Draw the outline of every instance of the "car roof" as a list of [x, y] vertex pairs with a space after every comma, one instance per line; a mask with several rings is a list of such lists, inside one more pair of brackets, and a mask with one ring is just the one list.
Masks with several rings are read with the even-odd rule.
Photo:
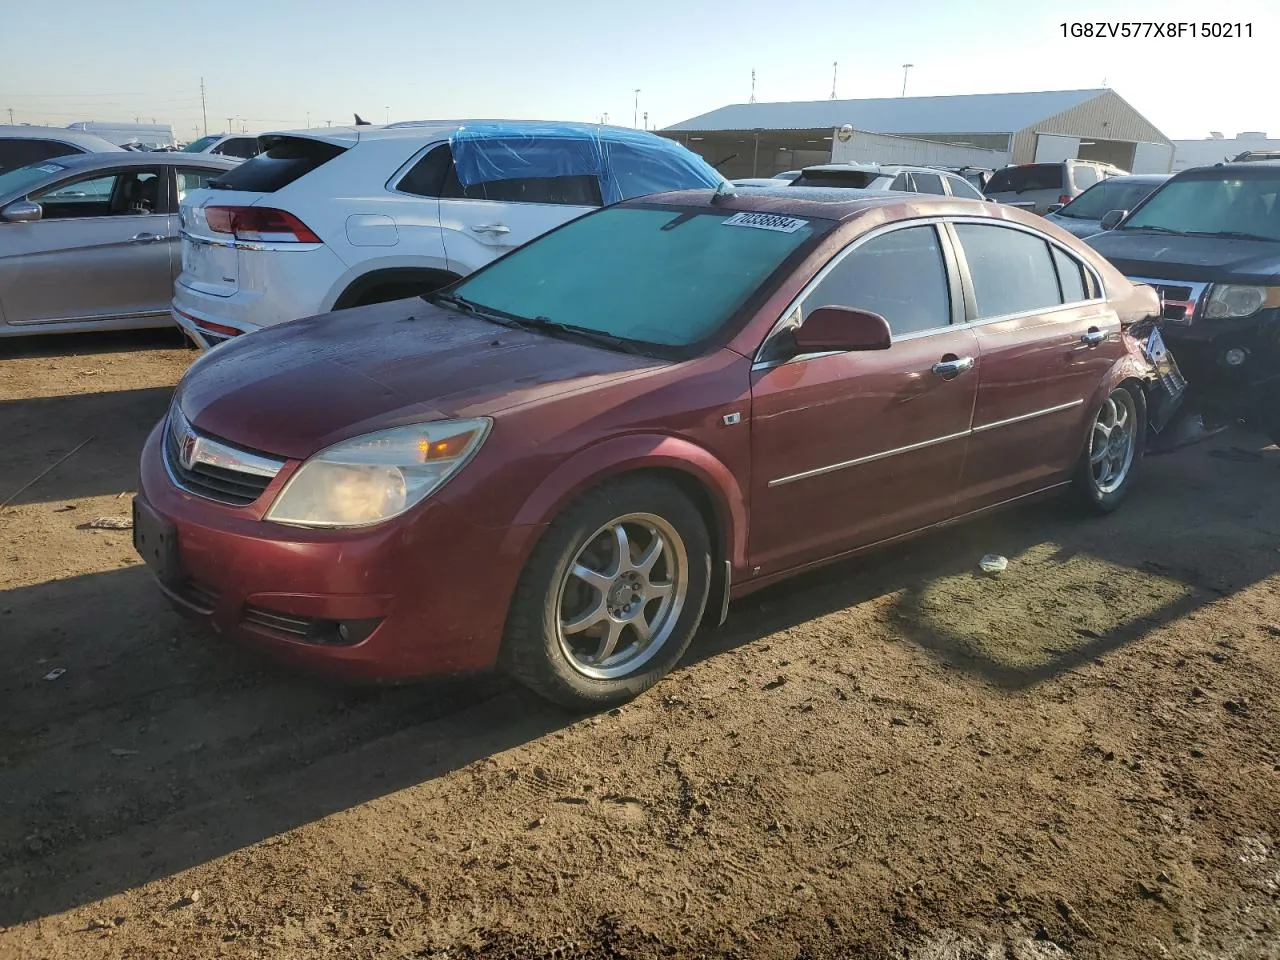
[[928, 172], [932, 173], [945, 172], [942, 168], [911, 165], [883, 164], [850, 162], [844, 163], [836, 162], [824, 164], [812, 165], [804, 168], [803, 172], [816, 171], [857, 171], [877, 173], [888, 175], [904, 172]]
[[1000, 214], [998, 218], [1013, 219], [1032, 224], [1043, 222], [1043, 218], [990, 202], [931, 194], [918, 194], [901, 191], [875, 191], [852, 188], [788, 187], [761, 188], [723, 194], [713, 205], [716, 191], [708, 189], [676, 191], [623, 201], [622, 206], [661, 205], [688, 209], [701, 207], [730, 213], [747, 212], [842, 221], [882, 208], [894, 207], [911, 208], [911, 216], [956, 215], [959, 209], [966, 215]]
[[1189, 168], [1172, 176], [1177, 179], [1215, 179], [1222, 176], [1243, 179], [1275, 179], [1280, 172], [1280, 160], [1263, 160], [1260, 161], [1220, 163]]
[[175, 151], [119, 151], [121, 152], [76, 154], [51, 158], [40, 162], [60, 165], [70, 171], [103, 167], [165, 166], [198, 164], [232, 169], [239, 165], [236, 160], [204, 154]]
[[515, 133], [576, 131], [586, 135], [633, 139], [645, 132], [630, 128], [590, 123], [570, 122], [492, 119], [472, 119], [400, 121], [386, 125], [368, 125], [314, 128], [303, 130], [278, 130], [260, 134], [259, 137], [293, 136], [306, 136], [318, 139], [352, 143], [356, 141], [396, 139], [429, 139], [447, 137], [468, 126], [494, 127], [501, 126]]
[[1160, 183], [1170, 178], [1173, 174], [1120, 174], [1098, 182], [1101, 183], [1114, 183], [1119, 182], [1142, 183]]
[[29, 125], [0, 125], [0, 139], [50, 140], [80, 147], [87, 150], [98, 152], [125, 152], [121, 147], [95, 134], [60, 128]]

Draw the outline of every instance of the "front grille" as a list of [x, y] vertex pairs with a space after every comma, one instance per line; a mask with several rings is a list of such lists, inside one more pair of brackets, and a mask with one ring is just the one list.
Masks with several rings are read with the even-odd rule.
[[[257, 500], [283, 465], [283, 461], [239, 450], [214, 439], [196, 433], [175, 405], [164, 433], [163, 453], [166, 465], [175, 483], [187, 491], [208, 499], [234, 506], [247, 506]], [[185, 445], [190, 445], [194, 455], [184, 466], [182, 452]]]
[[1199, 303], [1207, 285], [1203, 283], [1166, 281], [1136, 277], [1130, 277], [1134, 282], [1146, 284], [1154, 288], [1161, 298], [1163, 319], [1177, 325], [1187, 325], [1194, 321]]
[[321, 646], [345, 646], [359, 643], [368, 638], [381, 622], [383, 618], [373, 618], [343, 621], [309, 618], [247, 604], [241, 612], [241, 624], [270, 634]]
[[274, 632], [306, 639], [310, 637], [318, 621], [308, 618], [277, 612], [254, 606], [245, 606], [242, 615], [242, 622]]

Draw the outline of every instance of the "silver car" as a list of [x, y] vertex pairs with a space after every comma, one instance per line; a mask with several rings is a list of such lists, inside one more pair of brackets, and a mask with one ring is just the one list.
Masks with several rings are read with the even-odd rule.
[[47, 333], [171, 326], [173, 322], [169, 307], [175, 278], [181, 269], [177, 208], [184, 196], [237, 165], [235, 161], [201, 154], [121, 152], [57, 157], [0, 174], [0, 337]]
[[980, 200], [984, 197], [965, 177], [935, 168], [915, 166], [860, 163], [830, 163], [806, 167], [790, 185], [796, 187], [851, 188], [875, 191], [899, 191], [953, 196]]
[[1106, 163], [1087, 160], [1071, 159], [1052, 163], [1044, 162], [1008, 166], [995, 172], [986, 183], [985, 194], [989, 199], [1042, 215], [1046, 214], [1052, 205], [1065, 205], [1099, 182], [1114, 176], [1127, 175], [1126, 171]]
[[122, 152], [122, 148], [99, 136], [75, 130], [29, 125], [0, 125], [0, 173], [48, 159], [70, 155], [103, 152]]

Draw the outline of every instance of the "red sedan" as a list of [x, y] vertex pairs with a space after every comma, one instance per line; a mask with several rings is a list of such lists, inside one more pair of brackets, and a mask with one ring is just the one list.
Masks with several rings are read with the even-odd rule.
[[199, 358], [142, 453], [135, 540], [172, 604], [226, 636], [292, 662], [355, 679], [392, 679], [500, 666], [547, 698], [591, 709], [635, 696], [676, 666], [701, 622], [720, 623], [729, 600], [827, 561], [1066, 486], [1103, 511], [1124, 497], [1143, 449], [1156, 375], [1133, 328], [1160, 312], [1156, 293], [1130, 282], [1066, 231], [1009, 207], [951, 198], [788, 191], [765, 194], [687, 192], [625, 202], [568, 223], [438, 294], [295, 321], [237, 339]]

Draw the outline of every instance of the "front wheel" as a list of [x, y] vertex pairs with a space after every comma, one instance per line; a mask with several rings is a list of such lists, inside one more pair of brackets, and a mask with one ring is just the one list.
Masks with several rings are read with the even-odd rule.
[[1141, 456], [1146, 435], [1146, 408], [1145, 397], [1140, 390], [1122, 386], [1115, 389], [1103, 402], [1095, 415], [1089, 440], [1076, 471], [1075, 487], [1087, 505], [1099, 512], [1108, 513], [1117, 508], [1128, 491]]
[[638, 477], [613, 482], [587, 493], [553, 522], [526, 564], [513, 599], [500, 660], [509, 674], [546, 698], [573, 709], [591, 710], [609, 707], [633, 698], [665, 676], [685, 653], [701, 619], [709, 591], [711, 563], [709, 535], [699, 511], [677, 488], [656, 478]]

